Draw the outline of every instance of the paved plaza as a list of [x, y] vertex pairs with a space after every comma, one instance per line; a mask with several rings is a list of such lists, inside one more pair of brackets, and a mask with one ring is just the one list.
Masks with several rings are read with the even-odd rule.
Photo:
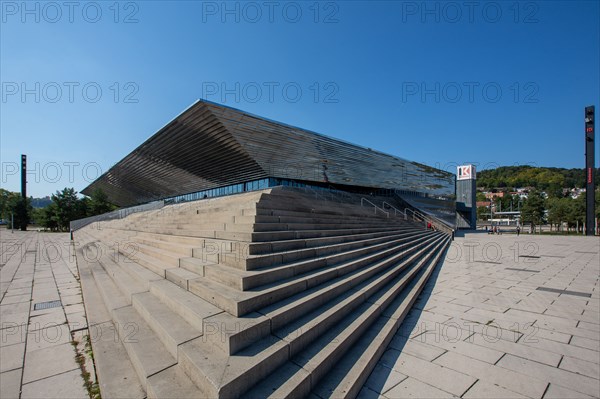
[[[362, 390], [361, 397], [416, 398], [460, 397], [467, 398], [584, 398], [600, 396], [600, 300], [599, 285], [600, 263], [598, 238], [515, 235], [494, 236], [483, 233], [469, 233], [457, 237], [449, 249], [446, 258], [434, 274]], [[72, 341], [88, 334], [76, 263], [72, 257], [67, 234], [8, 232], [2, 230], [1, 286], [0, 398], [89, 398]], [[36, 310], [34, 306], [60, 300], [57, 307]]]
[[434, 274], [381, 359], [361, 392], [362, 397], [413, 398], [443, 398], [447, 397], [480, 398], [587, 398], [600, 396], [600, 300], [599, 283], [600, 265], [598, 237], [488, 235], [484, 233], [468, 233], [453, 242], [444, 261]]
[[[0, 296], [0, 325], [1, 329], [0, 352], [0, 395], [1, 399], [20, 398], [82, 398], [89, 397], [82, 375], [82, 368], [79, 363], [85, 363], [82, 357], [77, 362], [75, 345], [79, 342], [79, 350], [85, 346], [84, 338], [87, 334], [87, 325], [76, 263], [69, 245], [69, 235], [32, 232], [8, 231], [3, 228], [0, 232], [1, 243]], [[86, 366], [91, 378], [95, 375], [92, 364], [88, 360]]]

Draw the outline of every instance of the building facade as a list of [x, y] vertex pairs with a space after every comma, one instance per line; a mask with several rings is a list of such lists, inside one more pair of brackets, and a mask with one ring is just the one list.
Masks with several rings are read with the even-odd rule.
[[387, 192], [402, 198], [410, 205], [454, 223], [455, 215], [455, 178], [453, 174], [418, 163], [244, 112], [240, 110], [203, 100], [199, 100], [152, 136], [83, 190], [83, 194], [89, 195], [97, 189], [103, 190], [114, 204], [124, 207], [160, 200], [175, 201], [191, 200], [261, 189], [278, 185], [305, 186], [369, 194]]

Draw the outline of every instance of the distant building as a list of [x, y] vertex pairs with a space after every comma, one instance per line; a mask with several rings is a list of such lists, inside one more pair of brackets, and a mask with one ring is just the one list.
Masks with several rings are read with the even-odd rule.
[[486, 200], [487, 199], [492, 200], [495, 198], [503, 198], [505, 194], [505, 192], [487, 192], [489, 193], [485, 193]]

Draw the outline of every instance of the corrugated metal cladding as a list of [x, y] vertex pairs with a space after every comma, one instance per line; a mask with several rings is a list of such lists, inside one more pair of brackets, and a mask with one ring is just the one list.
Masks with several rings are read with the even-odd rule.
[[112, 202], [120, 206], [127, 206], [199, 191], [270, 177], [355, 186], [407, 190], [451, 199], [455, 192], [455, 179], [453, 174], [336, 139], [246, 113], [242, 111], [207, 101], [199, 100], [83, 190], [83, 194], [90, 195], [97, 187], [106, 192]]

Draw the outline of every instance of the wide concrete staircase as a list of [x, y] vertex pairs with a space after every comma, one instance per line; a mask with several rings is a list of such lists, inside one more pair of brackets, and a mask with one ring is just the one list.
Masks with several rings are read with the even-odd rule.
[[302, 397], [314, 393], [321, 397], [355, 397], [449, 244], [450, 237], [442, 232], [426, 230], [423, 225], [378, 213], [376, 209], [360, 205], [360, 196], [327, 199], [308, 190], [277, 187], [266, 190], [192, 202], [130, 215], [124, 219], [95, 223], [75, 232], [78, 265], [90, 269], [104, 305], [110, 314], [123, 346], [148, 397]]

